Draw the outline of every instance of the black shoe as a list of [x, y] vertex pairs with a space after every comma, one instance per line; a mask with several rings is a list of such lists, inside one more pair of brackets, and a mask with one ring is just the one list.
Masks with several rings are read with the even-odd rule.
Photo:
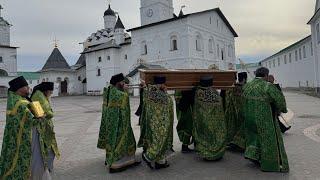
[[150, 169], [154, 169], [154, 168], [151, 163], [151, 162], [148, 161], [145, 156], [145, 153], [143, 153], [142, 156], [143, 161], [147, 164]]
[[109, 168], [109, 172], [110, 174], [119, 173], [124, 171], [127, 170], [127, 167], [121, 167], [123, 168], [112, 169], [114, 168]]
[[155, 169], [158, 169], [156, 170], [161, 169], [168, 168], [170, 166], [166, 161], [165, 164], [163, 164], [155, 163]]
[[289, 127], [287, 127], [283, 133], [284, 133], [292, 128], [291, 127], [290, 125]]
[[204, 161], [210, 162], [219, 161], [223, 159], [223, 157], [218, 157], [220, 158], [214, 159], [203, 158]]
[[181, 152], [182, 153], [190, 153], [194, 152], [194, 150], [189, 148], [188, 145], [182, 145]]
[[126, 169], [132, 168], [140, 165], [141, 163], [141, 161], [138, 161], [134, 162], [134, 163], [127, 166], [126, 165]]
[[172, 148], [172, 146], [170, 150], [174, 153], [176, 151]]
[[130, 168], [135, 167], [141, 164], [141, 161], [138, 161], [134, 162], [134, 163], [127, 166], [123, 167], [117, 169], [109, 168], [109, 173], [113, 174], [114, 173], [119, 173], [124, 171]]
[[249, 159], [251, 162], [255, 164], [255, 165], [260, 167], [260, 162], [257, 160]]
[[227, 146], [227, 149], [231, 151], [236, 152], [244, 153], [245, 150], [238, 146], [238, 145], [231, 143]]

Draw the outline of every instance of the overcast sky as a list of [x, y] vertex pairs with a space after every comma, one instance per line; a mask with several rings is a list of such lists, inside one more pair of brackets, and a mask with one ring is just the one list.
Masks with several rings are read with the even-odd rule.
[[[53, 49], [53, 39], [56, 37], [59, 41], [59, 48], [70, 64], [73, 65], [76, 61], [83, 47], [79, 43], [85, 40], [89, 35], [97, 30], [103, 28], [103, 14], [107, 7], [107, 0], [2, 0], [0, 2], [3, 7], [2, 16], [12, 24], [11, 35], [11, 45], [20, 47], [18, 51], [18, 70], [29, 71], [40, 70]], [[189, 13], [214, 8], [219, 6], [231, 24], [239, 35], [236, 39], [236, 52], [237, 56], [247, 61], [258, 61], [307, 36], [310, 35], [310, 27], [306, 24], [312, 16], [314, 12], [315, 0], [204, 0], [174, 0], [175, 13], [178, 13], [181, 6], [186, 4], [185, 13]], [[140, 25], [140, 0], [112, 0], [112, 8], [119, 13], [126, 28], [132, 28]]]

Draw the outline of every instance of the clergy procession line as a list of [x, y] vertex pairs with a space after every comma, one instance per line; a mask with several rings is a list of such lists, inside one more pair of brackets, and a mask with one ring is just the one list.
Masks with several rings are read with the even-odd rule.
[[[279, 122], [279, 114], [287, 112], [286, 102], [280, 87], [273, 83], [274, 79], [267, 68], [262, 67], [256, 70], [256, 78], [247, 83], [247, 73], [238, 73], [238, 82], [233, 89], [217, 91], [213, 86], [213, 76], [200, 77], [198, 85], [191, 90], [181, 91], [176, 91], [174, 95], [177, 106], [176, 111], [178, 122], [176, 129], [182, 145], [181, 153], [190, 153], [194, 152], [206, 161], [217, 161], [224, 157], [226, 149], [231, 149], [244, 152], [244, 157], [258, 165], [262, 171], [271, 172], [289, 172], [289, 165], [281, 134], [291, 128]], [[141, 132], [139, 142], [136, 143], [131, 124], [129, 96], [127, 92], [127, 86], [123, 74], [117, 74], [111, 78], [109, 87], [104, 88], [101, 122], [97, 147], [106, 151], [105, 164], [111, 173], [121, 172], [131, 167], [137, 166], [141, 163], [136, 157], [136, 147], [143, 148], [142, 159], [151, 169], [160, 169], [170, 167], [167, 158], [173, 152], [173, 135], [174, 109], [173, 100], [167, 91], [166, 78], [161, 76], [154, 77], [154, 84], [140, 83], [140, 105], [135, 114], [139, 117], [139, 123]], [[8, 91], [6, 122], [0, 159], [0, 180], [26, 180], [30, 179], [34, 180], [51, 179], [54, 159], [60, 157], [54, 130], [53, 120], [54, 114], [50, 104], [50, 99], [53, 89], [53, 82], [44, 82], [35, 87], [30, 98], [28, 84], [23, 77], [19, 77], [9, 82], [10, 87]], [[39, 102], [45, 115], [38, 118], [35, 108], [31, 106], [32, 102]], [[193, 144], [194, 150], [188, 147]]]

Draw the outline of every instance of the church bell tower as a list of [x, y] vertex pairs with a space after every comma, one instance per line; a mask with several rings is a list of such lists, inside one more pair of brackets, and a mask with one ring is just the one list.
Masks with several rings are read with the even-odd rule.
[[140, 0], [141, 2], [140, 14], [141, 16], [141, 24], [142, 26], [145, 25], [161, 21], [173, 18], [174, 9], [173, 6], [173, 0]]

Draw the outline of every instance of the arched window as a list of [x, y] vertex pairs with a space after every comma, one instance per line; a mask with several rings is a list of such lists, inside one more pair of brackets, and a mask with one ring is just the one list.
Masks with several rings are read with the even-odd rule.
[[5, 70], [0, 69], [0, 77], [4, 77], [9, 75], [8, 74]]
[[144, 46], [144, 54], [146, 55], [148, 53], [148, 49], [146, 43]]
[[221, 53], [221, 60], [224, 60], [224, 50], [222, 48]]
[[177, 36], [171, 36], [170, 41], [170, 49], [171, 51], [175, 51], [178, 50], [178, 45]]
[[232, 54], [233, 50], [233, 46], [231, 45], [229, 45], [228, 48], [228, 57], [232, 57], [233, 53]]
[[210, 38], [208, 44], [209, 53], [213, 53], [214, 51], [213, 46], [214, 48], [214, 42], [212, 38]]
[[97, 76], [101, 76], [101, 69], [97, 69]]
[[196, 38], [196, 50], [198, 51], [202, 51], [202, 39], [200, 35], [197, 35]]
[[148, 51], [148, 49], [147, 45], [145, 41], [143, 41], [141, 45], [141, 55], [147, 55]]
[[56, 83], [60, 83], [62, 80], [61, 76], [60, 78], [59, 76], [56, 81], [58, 82]]

